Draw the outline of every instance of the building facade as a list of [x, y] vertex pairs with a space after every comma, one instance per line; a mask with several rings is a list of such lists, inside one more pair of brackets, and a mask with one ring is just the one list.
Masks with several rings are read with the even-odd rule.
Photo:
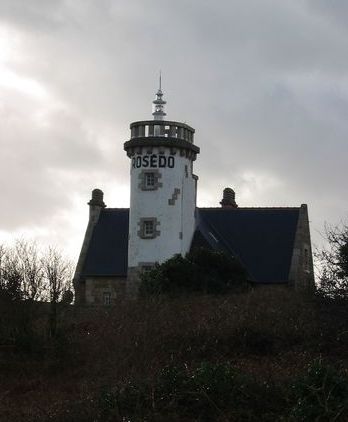
[[136, 121], [130, 125], [131, 133], [130, 139], [123, 145], [130, 162], [130, 209], [107, 208], [103, 199], [103, 191], [94, 188], [89, 205], [90, 211], [88, 224], [74, 278], [74, 283], [77, 303], [97, 304], [111, 304], [119, 297], [136, 296], [140, 273], [150, 268], [156, 263], [161, 263], [177, 254], [185, 255], [191, 248], [202, 246], [215, 250], [222, 250], [238, 258], [247, 271], [251, 283], [263, 284], [282, 284], [305, 288], [314, 286], [313, 266], [307, 206], [288, 208], [241, 208], [236, 204], [234, 191], [230, 188], [225, 188], [219, 208], [197, 208], [196, 203], [198, 177], [193, 172], [193, 164], [201, 150], [194, 144], [194, 129], [186, 124], [174, 121], [165, 120], [165, 103], [160, 83], [153, 105], [153, 120]]

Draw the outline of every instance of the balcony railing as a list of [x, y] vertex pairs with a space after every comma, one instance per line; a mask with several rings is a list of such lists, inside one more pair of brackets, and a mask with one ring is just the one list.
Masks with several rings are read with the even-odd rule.
[[131, 133], [131, 139], [153, 137], [161, 137], [178, 139], [193, 143], [194, 139], [194, 134], [195, 130], [189, 126], [185, 124], [171, 121], [160, 121], [152, 120], [150, 121], [143, 121], [135, 122], [130, 125]]

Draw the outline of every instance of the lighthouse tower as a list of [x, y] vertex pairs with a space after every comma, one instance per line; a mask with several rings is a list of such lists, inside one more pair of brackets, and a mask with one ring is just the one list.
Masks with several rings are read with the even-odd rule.
[[153, 120], [138, 121], [130, 124], [131, 138], [124, 144], [124, 148], [131, 161], [130, 169], [131, 189], [129, 224], [128, 263], [128, 285], [131, 292], [136, 289], [140, 272], [151, 267], [156, 263], [161, 263], [177, 254], [185, 254], [189, 251], [195, 227], [196, 191], [198, 178], [193, 173], [193, 163], [200, 149], [194, 145], [194, 129], [186, 124], [173, 121], [165, 120], [165, 103], [160, 83], [153, 105]]

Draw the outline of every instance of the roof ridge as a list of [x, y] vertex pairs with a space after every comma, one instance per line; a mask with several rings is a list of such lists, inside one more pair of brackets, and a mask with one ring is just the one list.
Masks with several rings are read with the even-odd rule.
[[105, 208], [102, 210], [103, 212], [108, 211], [123, 210], [127, 210], [128, 212], [130, 208], [112, 208], [109, 207]]
[[300, 206], [296, 207], [240, 207], [236, 208], [218, 207], [197, 207], [197, 209], [202, 210], [202, 209], [207, 210], [211, 209], [212, 210], [232, 211], [234, 212], [240, 210], [279, 210], [290, 209], [294, 210], [295, 209], [297, 210], [301, 208]]

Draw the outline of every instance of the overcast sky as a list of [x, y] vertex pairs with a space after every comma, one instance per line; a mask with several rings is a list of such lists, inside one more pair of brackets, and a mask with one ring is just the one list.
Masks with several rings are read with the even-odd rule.
[[151, 118], [151, 105], [158, 83], [158, 72], [162, 70], [168, 119], [184, 121], [196, 129], [195, 143], [202, 149], [195, 164], [195, 173], [199, 176], [198, 206], [219, 206], [223, 188], [229, 186], [235, 189], [239, 206], [297, 206], [308, 203], [313, 241], [319, 244], [324, 222], [337, 223], [348, 216], [347, 160], [348, 152], [348, 2], [344, 0], [160, 0], [0, 0], [0, 177], [1, 195], [0, 218], [0, 241], [26, 236], [38, 239], [42, 243], [57, 244], [76, 260], [87, 223], [90, 192], [95, 186], [104, 190], [107, 206], [114, 207], [129, 207], [129, 160], [123, 150], [123, 144], [129, 137], [129, 125], [132, 121]]

